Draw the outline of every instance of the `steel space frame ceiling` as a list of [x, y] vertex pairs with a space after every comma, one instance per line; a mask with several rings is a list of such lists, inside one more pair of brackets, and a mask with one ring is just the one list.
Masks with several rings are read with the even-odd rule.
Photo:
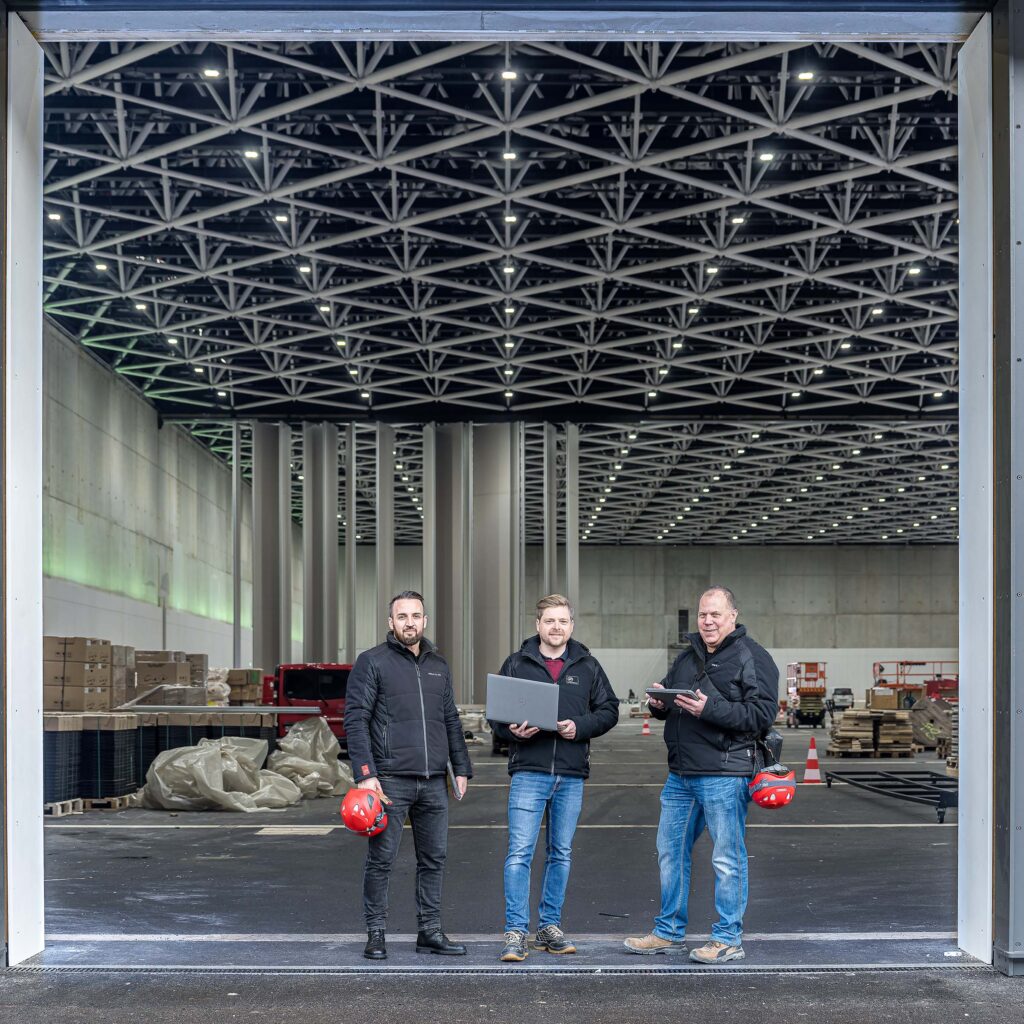
[[[418, 539], [420, 486], [417, 423], [455, 419], [575, 420], [581, 424], [582, 526], [591, 542], [953, 541], [956, 537], [957, 250], [955, 48], [952, 44], [308, 42], [46, 44], [45, 302], [48, 316], [219, 453], [227, 448], [230, 418], [359, 421], [360, 494], [373, 505], [372, 420], [399, 423], [396, 523], [400, 540]], [[530, 539], [539, 534], [540, 429], [527, 429], [527, 502]]]

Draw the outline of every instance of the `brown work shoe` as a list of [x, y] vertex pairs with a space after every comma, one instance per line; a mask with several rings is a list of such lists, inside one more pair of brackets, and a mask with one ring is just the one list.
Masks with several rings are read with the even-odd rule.
[[740, 960], [745, 957], [745, 952], [741, 945], [732, 946], [717, 940], [711, 940], [703, 946], [690, 952], [690, 960], [701, 964], [721, 964], [729, 961]]
[[687, 951], [685, 941], [681, 940], [675, 941], [662, 938], [652, 933], [639, 937], [629, 937], [624, 940], [624, 946], [628, 952], [642, 955], [661, 954], [680, 954], [685, 955]]

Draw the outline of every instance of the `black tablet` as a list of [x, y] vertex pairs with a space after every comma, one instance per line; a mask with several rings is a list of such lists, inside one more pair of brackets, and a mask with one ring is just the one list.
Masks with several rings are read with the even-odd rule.
[[649, 688], [645, 691], [649, 696], [661, 701], [664, 697], [673, 698], [676, 696], [681, 695], [694, 700], [700, 700], [699, 696], [695, 691], [688, 689]]

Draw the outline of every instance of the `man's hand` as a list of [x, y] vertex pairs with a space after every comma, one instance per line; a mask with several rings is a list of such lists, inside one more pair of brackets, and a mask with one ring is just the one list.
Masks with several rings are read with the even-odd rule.
[[363, 780], [357, 783], [357, 788], [370, 790], [376, 793], [383, 804], [387, 805], [391, 803], [390, 799], [386, 797], [377, 778], [373, 778]]
[[674, 704], [684, 710], [696, 717], [700, 717], [707, 702], [708, 698], [700, 689], [696, 689], [699, 698], [695, 700], [681, 695], [677, 695]]
[[464, 776], [456, 776], [455, 781], [459, 799], [461, 799], [466, 793], [468, 782], [468, 778]]
[[[647, 700], [648, 705], [658, 710], [664, 710], [666, 706], [663, 701], [658, 700], [648, 695]], [[664, 689], [663, 683], [654, 683], [651, 688], [657, 688]]]
[[559, 735], [565, 739], [570, 740], [574, 740], [576, 736], [576, 723], [570, 719], [557, 721], [557, 730]]
[[509, 727], [512, 734], [519, 740], [526, 740], [531, 738], [537, 734], [540, 730], [536, 727], [529, 727], [528, 722], [524, 721], [522, 725], [512, 724]]

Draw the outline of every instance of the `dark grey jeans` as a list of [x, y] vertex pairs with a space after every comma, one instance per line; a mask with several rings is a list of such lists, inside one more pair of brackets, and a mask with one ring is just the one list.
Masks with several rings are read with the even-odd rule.
[[448, 796], [445, 776], [441, 774], [429, 779], [410, 776], [380, 776], [383, 792], [393, 802], [387, 806], [388, 825], [384, 832], [370, 838], [364, 873], [363, 894], [367, 929], [387, 928], [389, 872], [399, 851], [406, 818], [411, 822], [417, 863], [416, 874], [416, 895], [418, 930], [430, 931], [441, 927], [441, 898], [447, 847], [448, 815]]

